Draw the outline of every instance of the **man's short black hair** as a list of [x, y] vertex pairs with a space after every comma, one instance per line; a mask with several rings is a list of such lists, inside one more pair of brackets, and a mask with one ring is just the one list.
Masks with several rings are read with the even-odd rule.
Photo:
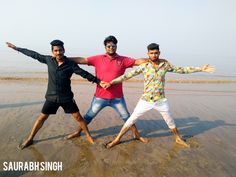
[[159, 52], [159, 44], [153, 43], [149, 44], [147, 47], [148, 51], [151, 50], [158, 50]]
[[104, 43], [105, 47], [107, 43], [111, 42], [115, 44], [115, 46], [118, 42], [118, 41], [114, 36], [110, 35], [111, 36], [106, 37], [104, 41]]
[[57, 40], [53, 40], [50, 44], [51, 44], [51, 47], [52, 51], [54, 46], [59, 46], [63, 48], [64, 50], [64, 44], [61, 40], [55, 39]]

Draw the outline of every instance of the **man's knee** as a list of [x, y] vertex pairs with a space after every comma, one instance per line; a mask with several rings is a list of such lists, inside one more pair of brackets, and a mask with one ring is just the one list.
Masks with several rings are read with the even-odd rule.
[[120, 104], [121, 105], [116, 105], [115, 109], [116, 111], [120, 116], [124, 122], [126, 122], [130, 116], [130, 115], [128, 111], [124, 105]]
[[126, 115], [128, 116], [122, 116], [122, 119], [125, 123], [127, 121], [130, 116], [131, 115]]
[[43, 121], [48, 120], [46, 119], [50, 116], [47, 114], [46, 114], [41, 113], [38, 118], [38, 121]]
[[170, 129], [172, 129], [176, 127], [175, 121], [174, 120], [168, 111], [166, 112], [162, 112], [162, 114], [163, 118]]
[[120, 115], [123, 121], [125, 122], [129, 119], [130, 115], [129, 112], [126, 112]]
[[135, 122], [132, 120], [129, 119], [125, 122], [124, 127], [130, 128], [133, 124], [134, 125]]
[[80, 113], [78, 112], [74, 113], [72, 113], [72, 115], [75, 119], [79, 121], [83, 121], [83, 119]]
[[84, 116], [84, 120], [86, 123], [87, 124], [88, 124], [92, 121], [94, 117], [88, 116], [87, 114], [85, 115]]

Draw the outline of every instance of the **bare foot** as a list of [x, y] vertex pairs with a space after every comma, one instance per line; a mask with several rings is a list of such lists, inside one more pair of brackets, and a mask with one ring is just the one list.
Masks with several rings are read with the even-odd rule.
[[144, 143], [147, 143], [149, 140], [147, 138], [141, 137], [135, 137], [135, 139], [140, 141]]
[[70, 134], [65, 138], [67, 139], [71, 139], [77, 137], [81, 136], [80, 135], [80, 132], [78, 131], [75, 132]]
[[87, 140], [92, 144], [95, 144], [95, 140], [90, 136], [86, 136]]
[[106, 144], [105, 146], [108, 150], [109, 149], [116, 145], [120, 143], [120, 141], [118, 140], [113, 140], [113, 141]]
[[183, 139], [179, 138], [176, 138], [176, 143], [177, 143], [184, 146], [188, 148], [190, 148], [190, 145], [186, 143]]
[[22, 150], [23, 149], [33, 144], [33, 140], [25, 140], [25, 141], [19, 144], [18, 147], [18, 148]]

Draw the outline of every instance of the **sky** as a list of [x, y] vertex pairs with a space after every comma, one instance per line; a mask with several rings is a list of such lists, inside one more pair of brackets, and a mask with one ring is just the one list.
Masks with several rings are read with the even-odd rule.
[[111, 34], [118, 38], [118, 54], [136, 58], [140, 58], [147, 57], [147, 45], [153, 42], [160, 44], [161, 57], [167, 59], [173, 64], [177, 66], [199, 66], [207, 63], [217, 67], [216, 75], [236, 76], [236, 53], [234, 48], [236, 47], [236, 0], [118, 0], [42, 0], [38, 1], [32, 0], [0, 0], [0, 21], [1, 25], [0, 30], [0, 57], [1, 61], [0, 68], [0, 72], [29, 71], [46, 71], [46, 67], [41, 64], [6, 47], [5, 42], [11, 42], [17, 46], [34, 50], [42, 54], [51, 54], [50, 42], [55, 39], [59, 39], [65, 42], [66, 56], [82, 56], [86, 57], [104, 53], [103, 39]]

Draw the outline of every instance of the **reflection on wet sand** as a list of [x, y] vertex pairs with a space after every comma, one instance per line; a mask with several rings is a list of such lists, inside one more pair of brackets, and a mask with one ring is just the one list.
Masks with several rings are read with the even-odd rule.
[[[156, 110], [150, 111], [137, 122], [137, 126], [142, 135], [150, 140], [147, 144], [141, 143], [133, 139], [130, 133], [124, 137], [119, 145], [111, 149], [106, 149], [103, 145], [115, 137], [121, 128], [123, 123], [115, 111], [110, 108], [105, 108], [89, 126], [92, 136], [96, 138], [96, 142], [94, 146], [87, 142], [84, 134], [80, 137], [69, 140], [64, 139], [68, 134], [76, 130], [77, 126], [76, 122], [68, 115], [64, 114], [63, 110], [59, 109], [57, 115], [52, 115], [46, 122], [35, 138], [33, 145], [21, 151], [16, 148], [19, 142], [26, 137], [42, 107], [46, 84], [36, 81], [9, 81], [0, 82], [1, 91], [0, 95], [1, 99], [0, 110], [0, 134], [2, 142], [0, 146], [0, 176], [22, 176], [26, 177], [39, 176], [78, 176], [109, 177], [138, 176], [147, 177], [166, 176], [185, 177], [232, 176], [236, 173], [235, 169], [236, 151], [235, 132], [236, 134], [235, 104], [236, 92], [235, 94], [236, 85], [180, 84], [167, 84], [167, 88], [166, 95], [169, 101], [172, 114], [181, 133], [191, 146], [190, 150], [180, 146], [175, 143], [172, 135], [164, 121]], [[39, 162], [52, 161], [58, 161], [63, 163], [63, 171], [52, 172], [48, 171], [22, 172], [4, 172], [2, 166], [3, 161], [35, 161]], [[82, 114], [84, 114], [88, 108], [92, 99], [95, 86], [90, 84], [77, 82], [72, 86], [75, 94], [75, 98]], [[125, 95], [128, 108], [132, 113], [142, 91], [142, 83], [136, 83], [132, 82], [124, 84]]]

